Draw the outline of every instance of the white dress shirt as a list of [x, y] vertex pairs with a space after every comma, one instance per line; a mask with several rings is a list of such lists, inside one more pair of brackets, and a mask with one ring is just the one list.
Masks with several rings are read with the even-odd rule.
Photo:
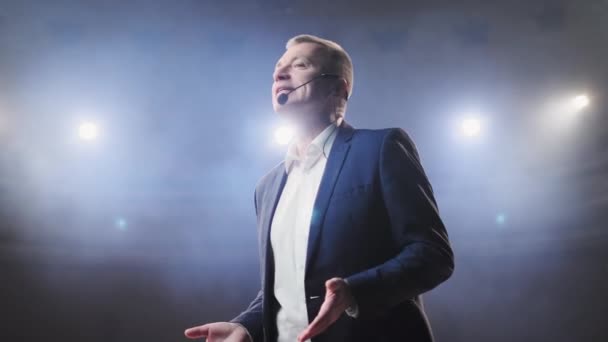
[[274, 294], [281, 307], [277, 315], [278, 342], [293, 342], [297, 340], [297, 336], [309, 325], [306, 302], [304, 284], [305, 268], [307, 253], [309, 231], [314, 203], [325, 168], [327, 159], [339, 128], [340, 120], [330, 125], [314, 139], [301, 156], [298, 155], [296, 144], [292, 143], [288, 148], [284, 164], [288, 175], [286, 183], [276, 208], [271, 227], [271, 244], [274, 254], [275, 277], [274, 282]]

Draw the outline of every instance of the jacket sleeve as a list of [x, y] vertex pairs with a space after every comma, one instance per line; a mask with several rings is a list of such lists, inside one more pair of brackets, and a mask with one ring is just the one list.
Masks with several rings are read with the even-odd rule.
[[[247, 331], [252, 342], [259, 342], [263, 341], [263, 304], [264, 298], [263, 289], [261, 289], [246, 310], [230, 321], [232, 323], [236, 323], [242, 325]], [[257, 189], [254, 193], [254, 202], [256, 214], [256, 218], [258, 215]]]
[[248, 308], [236, 317], [229, 322], [236, 323], [242, 325], [247, 331], [249, 335], [253, 342], [263, 341], [263, 313], [262, 309], [263, 305], [263, 292], [264, 291], [260, 290], [255, 298], [251, 303]]
[[398, 253], [383, 263], [346, 278], [357, 304], [360, 318], [381, 315], [393, 307], [432, 289], [450, 277], [454, 268], [454, 259], [446, 230], [440, 218], [430, 184], [421, 165], [415, 146], [406, 133], [400, 129], [393, 129], [388, 131], [382, 143], [379, 167], [381, 190], [384, 203], [389, 218], [391, 238], [398, 247]]

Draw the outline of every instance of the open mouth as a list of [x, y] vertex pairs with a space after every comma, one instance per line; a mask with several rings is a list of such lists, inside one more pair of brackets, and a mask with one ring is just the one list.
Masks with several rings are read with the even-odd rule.
[[294, 88], [284, 87], [278, 87], [275, 93], [275, 95], [277, 95], [283, 93], [289, 92]]

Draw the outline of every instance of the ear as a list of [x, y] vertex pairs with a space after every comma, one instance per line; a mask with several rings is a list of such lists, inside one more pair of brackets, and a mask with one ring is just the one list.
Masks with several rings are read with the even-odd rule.
[[348, 82], [343, 78], [342, 78], [337, 81], [334, 89], [334, 93], [340, 98], [342, 98], [346, 100], [348, 99]]

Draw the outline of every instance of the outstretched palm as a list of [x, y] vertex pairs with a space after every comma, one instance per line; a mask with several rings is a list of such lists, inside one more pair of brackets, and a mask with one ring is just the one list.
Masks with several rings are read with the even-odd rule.
[[250, 339], [245, 329], [241, 326], [237, 324], [225, 322], [215, 322], [187, 329], [185, 332], [186, 337], [193, 339], [205, 337], [207, 342], [250, 342]]

